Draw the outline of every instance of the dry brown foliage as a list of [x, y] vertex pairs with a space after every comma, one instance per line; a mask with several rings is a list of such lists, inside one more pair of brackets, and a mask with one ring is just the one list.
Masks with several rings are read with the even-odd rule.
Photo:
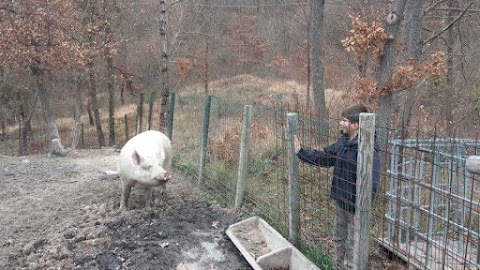
[[360, 15], [356, 17], [349, 15], [349, 16], [352, 21], [352, 28], [349, 32], [349, 36], [342, 40], [342, 43], [348, 52], [352, 52], [359, 59], [364, 59], [367, 55], [371, 54], [377, 56], [383, 55], [385, 42], [389, 39], [381, 23], [377, 21], [374, 21], [370, 24], [362, 19]]
[[17, 70], [24, 70], [30, 67], [43, 70], [47, 70], [60, 67], [65, 68], [83, 64], [85, 56], [85, 49], [80, 42], [76, 41], [75, 34], [79, 32], [81, 28], [81, 21], [80, 16], [74, 2], [61, 0], [43, 1], [37, 1], [30, 0], [26, 1], [5, 3], [5, 7], [15, 12], [10, 12], [5, 9], [0, 9], [0, 26], [2, 30], [0, 37], [0, 60], [4, 66]]
[[[241, 127], [232, 123], [226, 126], [226, 127], [219, 138], [209, 138], [209, 149], [212, 155], [213, 155], [224, 161], [228, 166], [235, 166], [238, 164], [239, 158], [241, 139]], [[257, 149], [263, 147], [268, 147], [268, 143], [267, 140], [275, 134], [273, 130], [267, 126], [259, 123], [258, 121], [253, 120], [251, 126], [251, 133], [250, 140], [251, 148], [255, 147]], [[234, 122], [234, 120], [230, 119], [228, 121]]]
[[[374, 106], [378, 105], [378, 97], [401, 91], [413, 86], [423, 80], [428, 79], [437, 82], [447, 73], [447, 61], [443, 52], [437, 50], [432, 54], [430, 58], [422, 62], [416, 62], [412, 59], [407, 59], [395, 65], [392, 81], [381, 87], [378, 86], [378, 81], [373, 74], [365, 74], [362, 76], [357, 76], [355, 80], [358, 86], [358, 90], [353, 93], [352, 98], [355, 101]], [[353, 53], [357, 59], [359, 63], [369, 64], [373, 67], [377, 66], [381, 57], [384, 53], [384, 46], [389, 38], [384, 29], [378, 21], [374, 21], [370, 24], [362, 20], [361, 16], [354, 17], [350, 16], [352, 23], [352, 28], [349, 32], [349, 34], [342, 42], [347, 51]], [[367, 59], [371, 63], [366, 63]]]
[[177, 60], [176, 64], [177, 66], [177, 72], [183, 80], [186, 80], [190, 74], [193, 66], [191, 61], [190, 60], [185, 58], [180, 58], [182, 59]]
[[231, 47], [234, 52], [237, 56], [233, 58], [235, 63], [241, 63], [246, 62], [256, 64], [260, 63], [270, 45], [262, 41], [257, 35], [255, 29], [257, 20], [256, 16], [253, 16], [245, 14], [234, 19], [237, 20], [229, 27], [227, 29], [227, 37], [230, 39], [227, 42], [227, 46]]
[[235, 125], [235, 127], [225, 130], [220, 138], [217, 139], [213, 138], [209, 138], [209, 147], [211, 154], [223, 160], [227, 165], [233, 165], [237, 163], [239, 157], [238, 153], [240, 152], [240, 146], [241, 132], [239, 127]]

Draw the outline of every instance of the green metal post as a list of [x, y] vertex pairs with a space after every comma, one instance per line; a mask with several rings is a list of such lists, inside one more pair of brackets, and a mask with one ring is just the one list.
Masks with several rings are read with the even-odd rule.
[[137, 121], [136, 130], [136, 134], [139, 134], [141, 131], [141, 127], [143, 112], [143, 93], [140, 93], [139, 104], [138, 102], [137, 111]]
[[155, 92], [151, 92], [150, 94], [149, 101], [149, 110], [147, 118], [147, 130], [150, 130], [152, 126], [152, 124], [151, 126], [152, 121], [153, 103], [155, 95]]

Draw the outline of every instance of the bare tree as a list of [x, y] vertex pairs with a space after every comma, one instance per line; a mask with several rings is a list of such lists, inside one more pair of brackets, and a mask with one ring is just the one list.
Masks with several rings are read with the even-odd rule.
[[110, 25], [110, 21], [108, 11], [107, 1], [103, 0], [102, 3], [103, 7], [104, 27], [105, 41], [104, 54], [107, 64], [107, 80], [108, 102], [108, 116], [109, 138], [109, 145], [111, 146], [115, 144], [115, 133], [114, 112], [115, 106], [114, 99], [115, 101], [114, 92], [114, 85], [115, 79], [114, 79], [113, 56], [112, 50], [113, 44], [113, 35], [112, 30]]
[[[416, 65], [421, 60], [422, 48], [422, 25], [423, 15], [422, 0], [408, 0], [405, 7], [405, 35], [404, 40], [407, 47], [406, 58], [411, 60], [411, 64]], [[416, 99], [418, 85], [414, 85], [407, 88], [403, 97], [403, 101], [401, 105], [401, 110], [400, 117], [402, 126], [406, 127], [403, 131], [402, 138], [408, 138], [408, 132], [412, 116], [412, 112]]]
[[[324, 39], [324, 18], [325, 0], [313, 0], [311, 13], [310, 36], [311, 53], [310, 54], [312, 83], [315, 111], [315, 115], [317, 119], [327, 119], [328, 113], [325, 100], [324, 81], [323, 49]], [[328, 124], [323, 122], [322, 121], [319, 127], [320, 134], [328, 134]], [[327, 138], [324, 136], [318, 136], [322, 138]]]
[[50, 104], [45, 81], [46, 73], [53, 68], [66, 69], [78, 62], [72, 59], [82, 59], [78, 53], [82, 52], [78, 42], [72, 37], [78, 27], [78, 18], [71, 2], [55, 0], [53, 1], [16, 1], [5, 4], [8, 10], [13, 11], [0, 15], [0, 24], [13, 31], [4, 31], [0, 37], [0, 57], [3, 64], [25, 76], [28, 70], [33, 77], [36, 87], [36, 92], [43, 107], [50, 137], [50, 153], [65, 156], [66, 152], [61, 142], [55, 118]]
[[[97, 137], [99, 146], [105, 146], [105, 140], [103, 132], [97, 98], [97, 84], [96, 80], [94, 59], [91, 54], [87, 61], [88, 72], [89, 82], [89, 90], [88, 92], [89, 96], [89, 100], [91, 103], [91, 108], [93, 112], [96, 130]], [[94, 37], [95, 27], [95, 1], [92, 0], [87, 3], [87, 7], [88, 25], [88, 42], [91, 52], [95, 51], [94, 45], [95, 43]]]
[[75, 149], [78, 145], [80, 139], [81, 125], [81, 116], [83, 112], [82, 107], [82, 86], [81, 88], [82, 82], [81, 75], [79, 74], [75, 74], [72, 79], [72, 87], [75, 94], [74, 117], [73, 139], [72, 144], [72, 148]]
[[166, 131], [167, 125], [168, 104], [170, 93], [169, 85], [168, 68], [169, 54], [168, 56], [167, 23], [167, 6], [165, 0], [160, 0], [160, 5], [161, 9], [160, 14], [160, 33], [162, 41], [162, 67], [161, 72], [162, 76], [162, 86], [160, 107], [159, 130]]
[[[405, 8], [406, 0], [396, 0], [392, 2], [392, 7], [391, 11], [386, 18], [386, 32], [388, 39], [385, 45], [383, 54], [380, 59], [380, 65], [376, 75], [376, 78], [378, 83], [378, 87], [383, 93], [379, 98], [379, 105], [376, 123], [379, 125], [378, 133], [380, 147], [385, 147], [388, 139], [388, 127], [390, 123], [393, 93], [392, 84], [392, 79], [394, 68], [396, 52], [395, 51], [395, 46], [399, 38], [399, 31]], [[384, 161], [384, 155], [380, 158]]]

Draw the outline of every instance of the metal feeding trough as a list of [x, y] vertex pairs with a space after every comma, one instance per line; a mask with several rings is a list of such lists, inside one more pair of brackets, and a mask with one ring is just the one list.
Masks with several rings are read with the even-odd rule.
[[249, 263], [255, 270], [321, 270], [316, 266], [297, 249], [266, 222], [262, 219], [258, 217], [252, 217], [237, 223], [233, 224], [227, 229], [226, 233], [232, 241]]

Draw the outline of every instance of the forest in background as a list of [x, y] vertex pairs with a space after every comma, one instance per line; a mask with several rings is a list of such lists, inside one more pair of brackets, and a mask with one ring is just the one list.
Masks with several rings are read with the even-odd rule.
[[[9, 126], [19, 127], [21, 136], [26, 138], [31, 132], [32, 116], [47, 122], [46, 136], [53, 140], [49, 150], [60, 155], [65, 152], [55, 119], [62, 117], [74, 118], [75, 147], [78, 142], [82, 114], [88, 114], [90, 123], [95, 126], [98, 145], [115, 145], [115, 109], [122, 105], [137, 102], [139, 93], [156, 92], [161, 105], [156, 115], [161, 127], [165, 127], [170, 93], [174, 90], [179, 93], [194, 86], [208, 95], [211, 83], [240, 75], [252, 75], [272, 82], [295, 81], [304, 87], [302, 105], [323, 120], [330, 114], [325, 99], [325, 89], [341, 92], [350, 101], [363, 103], [374, 109], [379, 122], [388, 122], [397, 127], [408, 126], [420, 127], [424, 130], [459, 137], [476, 137], [479, 109], [478, 54], [480, 7], [478, 1], [444, 0], [429, 1], [411, 0], [378, 1], [208, 0], [185, 1], [147, 0], [141, 1], [107, 0], [26, 0], [21, 1], [0, 1], [0, 133], [4, 135]], [[101, 114], [108, 114], [108, 122], [102, 122]], [[408, 132], [394, 135], [408, 137]], [[388, 137], [380, 130], [380, 138]]]

